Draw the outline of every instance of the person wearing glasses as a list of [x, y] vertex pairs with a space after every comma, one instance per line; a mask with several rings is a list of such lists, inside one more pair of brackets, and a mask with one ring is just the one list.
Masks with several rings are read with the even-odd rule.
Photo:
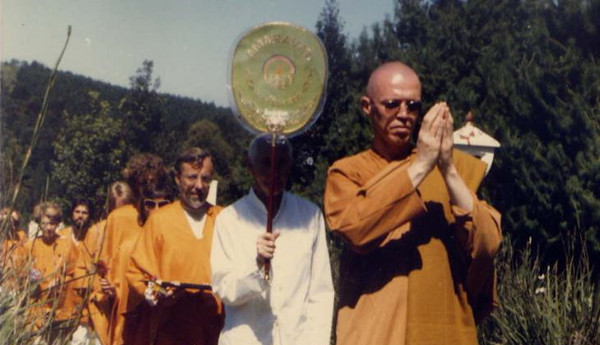
[[331, 231], [341, 236], [346, 243], [340, 258], [340, 284], [337, 326], [337, 344], [477, 344], [476, 323], [489, 313], [497, 303], [493, 260], [501, 242], [500, 214], [475, 195], [485, 171], [485, 163], [453, 149], [453, 117], [446, 102], [435, 103], [424, 115], [415, 145], [412, 141], [422, 104], [422, 87], [417, 73], [401, 62], [389, 62], [378, 67], [371, 75], [364, 95], [361, 99], [361, 108], [370, 121], [374, 136], [371, 149], [337, 161], [329, 168], [324, 201], [325, 215]]
[[149, 333], [138, 337], [130, 344], [177, 344], [186, 345], [217, 344], [218, 336], [223, 325], [223, 311], [221, 303], [210, 289], [211, 278], [210, 259], [214, 222], [221, 208], [206, 201], [214, 172], [213, 158], [211, 154], [201, 148], [190, 148], [182, 152], [176, 161], [174, 169], [174, 179], [179, 191], [179, 200], [154, 211], [145, 224], [143, 231], [133, 248], [126, 275], [131, 289], [128, 303], [137, 303], [149, 308]]
[[[143, 153], [133, 156], [129, 159], [123, 172], [123, 176], [132, 193], [131, 197], [126, 198], [132, 202], [116, 208], [109, 213], [106, 222], [106, 236], [103, 241], [101, 258], [108, 268], [105, 278], [100, 281], [103, 292], [111, 298], [115, 304], [112, 309], [108, 339], [110, 344], [120, 345], [125, 343], [130, 344], [139, 337], [138, 333], [143, 335], [147, 333], [142, 326], [148, 323], [138, 318], [139, 313], [131, 313], [129, 318], [124, 314], [128, 311], [133, 311], [133, 304], [129, 304], [129, 288], [125, 276], [132, 247], [142, 232], [148, 216], [148, 211], [144, 205], [144, 201], [152, 191], [165, 189], [168, 183], [169, 176], [161, 158], [153, 154]], [[127, 321], [130, 326], [126, 327]]]

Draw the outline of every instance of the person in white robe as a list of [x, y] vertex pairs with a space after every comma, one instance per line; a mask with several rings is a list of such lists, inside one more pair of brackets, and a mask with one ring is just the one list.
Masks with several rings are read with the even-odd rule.
[[[250, 146], [248, 156], [248, 168], [254, 179], [254, 183], [248, 194], [223, 210], [216, 219], [211, 255], [213, 289], [225, 304], [226, 318], [219, 340], [219, 345], [242, 344], [290, 345], [299, 344], [326, 345], [330, 343], [334, 295], [324, 222], [321, 210], [311, 202], [284, 190], [292, 166], [292, 154], [291, 145], [287, 139], [279, 136], [276, 141], [276, 177], [274, 182], [273, 219], [273, 233], [266, 233], [268, 194], [271, 181], [270, 174], [272, 136], [268, 134], [256, 137]], [[270, 260], [269, 281], [265, 279], [265, 260]]]

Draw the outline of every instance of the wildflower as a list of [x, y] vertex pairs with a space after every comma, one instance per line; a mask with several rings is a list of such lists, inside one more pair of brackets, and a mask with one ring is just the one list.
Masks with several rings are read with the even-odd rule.
[[42, 275], [40, 271], [32, 267], [29, 273], [29, 279], [34, 282], [36, 282], [42, 279]]

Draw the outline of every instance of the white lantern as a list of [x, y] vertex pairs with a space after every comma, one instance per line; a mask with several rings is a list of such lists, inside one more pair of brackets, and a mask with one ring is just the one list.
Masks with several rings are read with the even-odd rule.
[[466, 122], [465, 126], [457, 130], [453, 133], [454, 147], [460, 150], [468, 153], [479, 158], [487, 164], [486, 175], [489, 171], [493, 161], [495, 149], [501, 146], [498, 141], [478, 128], [473, 125], [473, 116], [472, 111], [469, 111], [466, 117]]

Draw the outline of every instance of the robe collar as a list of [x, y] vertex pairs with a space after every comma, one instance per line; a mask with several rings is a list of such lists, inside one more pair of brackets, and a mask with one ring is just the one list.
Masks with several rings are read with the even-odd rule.
[[[248, 194], [248, 198], [250, 202], [251, 207], [256, 213], [261, 215], [261, 219], [264, 215], [265, 222], [267, 215], [267, 208], [263, 203], [258, 197], [254, 191], [252, 186]], [[273, 218], [273, 223], [276, 220], [286, 207], [287, 201], [289, 197], [287, 191], [284, 191], [282, 196], [281, 203], [277, 212]]]

